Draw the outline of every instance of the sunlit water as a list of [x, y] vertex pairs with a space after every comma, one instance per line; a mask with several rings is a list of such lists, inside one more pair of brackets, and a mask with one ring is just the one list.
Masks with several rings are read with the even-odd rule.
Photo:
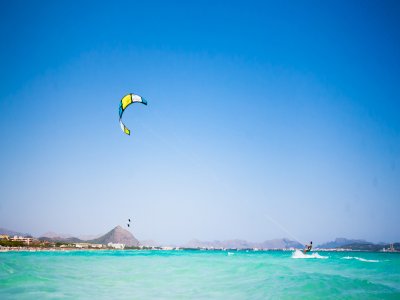
[[400, 254], [394, 253], [337, 252], [321, 252], [304, 255], [300, 252], [278, 251], [257, 252], [235, 251], [72, 251], [68, 252], [10, 252], [0, 253], [0, 299], [400, 299]]

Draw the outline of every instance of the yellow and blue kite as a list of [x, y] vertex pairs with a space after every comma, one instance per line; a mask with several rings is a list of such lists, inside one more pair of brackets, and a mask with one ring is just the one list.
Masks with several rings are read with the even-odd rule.
[[147, 101], [145, 99], [138, 95], [132, 94], [127, 94], [121, 99], [119, 109], [119, 119], [120, 125], [122, 130], [125, 134], [130, 135], [130, 130], [123, 124], [121, 120], [123, 113], [128, 106], [133, 103], [138, 102], [136, 103], [141, 103], [145, 105], [147, 105]]

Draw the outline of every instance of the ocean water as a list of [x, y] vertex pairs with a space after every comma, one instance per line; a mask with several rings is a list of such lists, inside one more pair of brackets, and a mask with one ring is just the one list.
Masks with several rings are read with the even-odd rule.
[[92, 251], [6, 252], [0, 253], [0, 299], [400, 299], [400, 253], [334, 252], [321, 252], [304, 255], [300, 252], [280, 251], [171, 251], [140, 251]]

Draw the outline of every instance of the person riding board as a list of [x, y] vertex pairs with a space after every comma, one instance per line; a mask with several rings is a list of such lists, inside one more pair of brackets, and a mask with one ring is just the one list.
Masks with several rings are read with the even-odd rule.
[[305, 250], [304, 248], [303, 252], [305, 255], [306, 253], [311, 251], [312, 247], [312, 242], [311, 240], [309, 245], [306, 245]]

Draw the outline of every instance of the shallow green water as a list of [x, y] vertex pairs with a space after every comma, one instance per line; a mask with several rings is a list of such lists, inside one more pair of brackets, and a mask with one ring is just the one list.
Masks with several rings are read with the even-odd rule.
[[400, 253], [324, 252], [305, 258], [292, 252], [276, 251], [262, 252], [228, 251], [72, 251], [70, 252], [12, 252], [0, 253], [0, 299], [165, 299], [396, 299], [400, 299]]

